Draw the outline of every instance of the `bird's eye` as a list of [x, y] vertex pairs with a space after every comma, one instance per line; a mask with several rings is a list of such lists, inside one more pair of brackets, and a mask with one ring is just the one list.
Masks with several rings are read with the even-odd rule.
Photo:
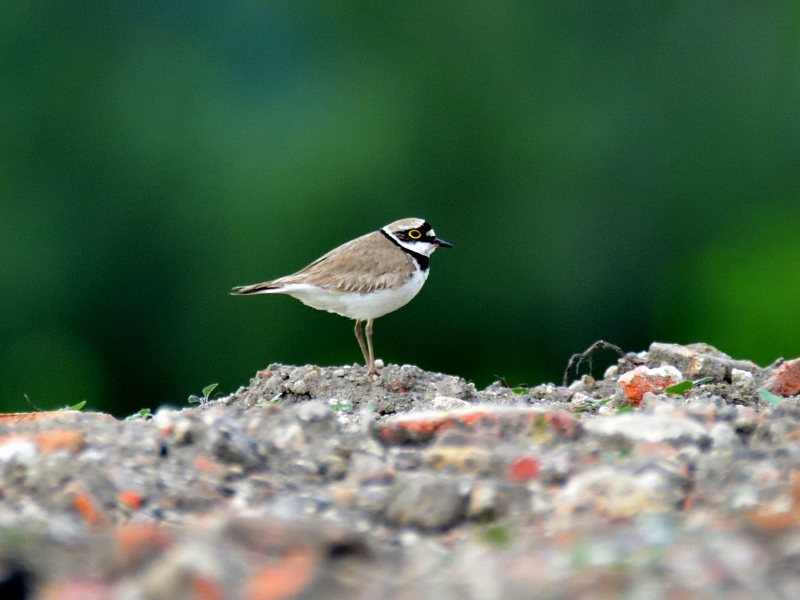
[[416, 240], [421, 238], [421, 234], [420, 230], [412, 229], [407, 234], [411, 239]]

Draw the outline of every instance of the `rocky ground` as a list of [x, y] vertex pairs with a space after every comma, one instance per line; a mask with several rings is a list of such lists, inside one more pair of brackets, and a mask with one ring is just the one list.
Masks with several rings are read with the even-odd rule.
[[330, 368], [271, 365], [234, 394], [183, 410], [159, 410], [155, 416], [119, 421], [107, 415], [69, 411], [0, 416], [0, 598], [179, 600], [324, 598], [337, 599], [467, 599], [568, 598], [695, 599], [800, 599], [800, 358], [761, 368], [701, 344], [686, 347], [656, 343], [646, 352], [626, 355], [598, 381], [585, 376], [566, 387], [549, 384], [514, 390], [497, 383], [481, 391], [462, 379], [405, 366], [386, 365], [380, 376], [367, 377], [361, 366]]

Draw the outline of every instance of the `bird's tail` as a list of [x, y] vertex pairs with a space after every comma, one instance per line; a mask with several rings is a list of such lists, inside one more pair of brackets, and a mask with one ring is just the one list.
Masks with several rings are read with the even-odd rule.
[[278, 284], [272, 281], [250, 285], [234, 287], [230, 295], [245, 295], [263, 293], [272, 293], [278, 291], [282, 285]]

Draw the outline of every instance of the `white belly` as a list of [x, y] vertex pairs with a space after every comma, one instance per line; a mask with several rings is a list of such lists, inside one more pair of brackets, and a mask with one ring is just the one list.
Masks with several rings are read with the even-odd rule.
[[349, 318], [362, 320], [375, 319], [398, 309], [406, 304], [418, 294], [427, 278], [428, 271], [416, 270], [406, 283], [397, 289], [387, 289], [375, 291], [367, 294], [353, 293], [333, 293], [309, 284], [292, 284], [271, 292], [286, 294], [296, 298], [305, 304], [314, 308], [338, 314]]

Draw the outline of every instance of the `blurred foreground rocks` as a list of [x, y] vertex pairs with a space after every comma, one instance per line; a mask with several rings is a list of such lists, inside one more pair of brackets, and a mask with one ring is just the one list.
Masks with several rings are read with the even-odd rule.
[[234, 394], [183, 410], [160, 409], [153, 418], [114, 419], [104, 414], [63, 411], [0, 416], [0, 598], [167, 600], [329, 598], [445, 599], [588, 598], [800, 598], [800, 361], [780, 361], [766, 368], [732, 358], [705, 344], [685, 346], [654, 343], [648, 351], [625, 356], [598, 381], [586, 376], [565, 387], [549, 384], [512, 390], [498, 382], [481, 391], [458, 377], [425, 372], [415, 367], [387, 365], [379, 377], [366, 377], [364, 367], [269, 366]]

